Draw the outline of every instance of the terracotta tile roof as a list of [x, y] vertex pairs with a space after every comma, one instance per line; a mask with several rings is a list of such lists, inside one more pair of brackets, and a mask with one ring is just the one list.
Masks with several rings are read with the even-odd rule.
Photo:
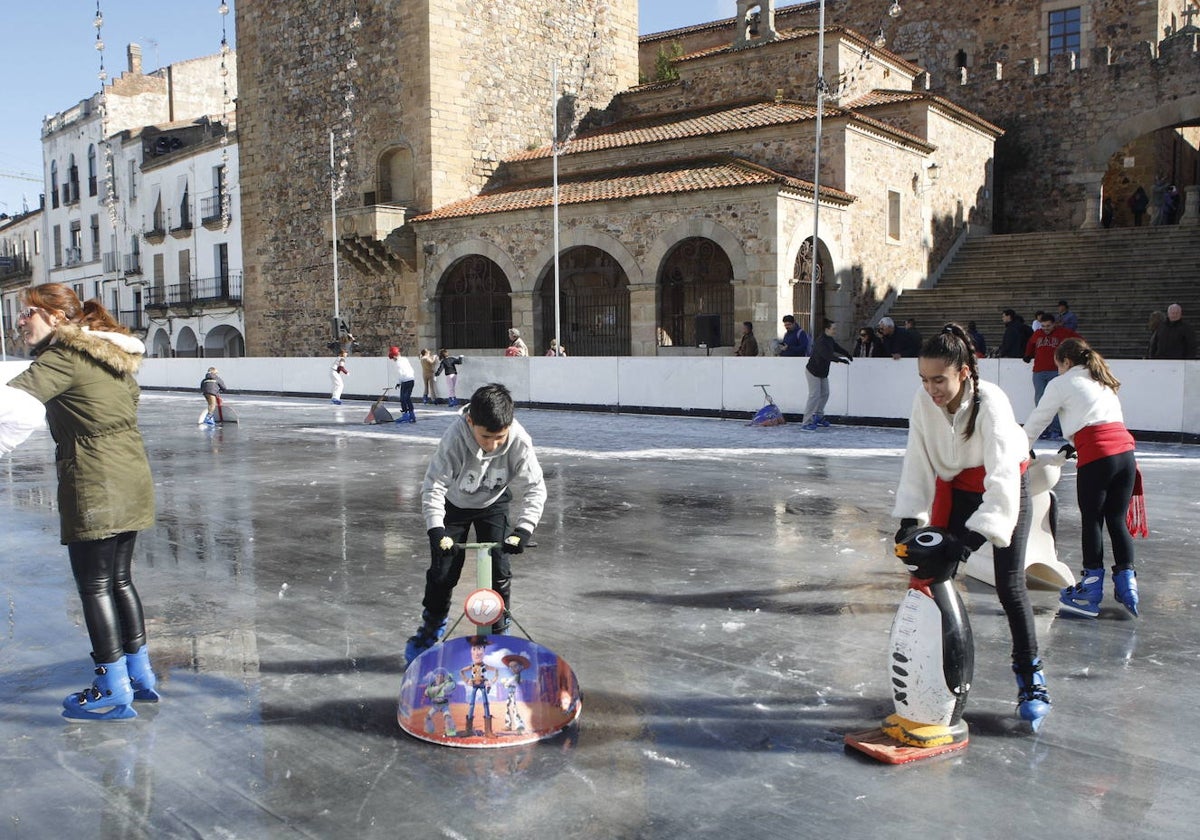
[[[760, 101], [708, 108], [704, 110], [663, 114], [626, 121], [582, 133], [560, 147], [560, 155], [572, 154], [684, 139], [772, 126], [792, 124], [815, 119], [815, 105], [785, 100], [781, 101]], [[551, 145], [517, 154], [508, 159], [515, 161], [549, 158], [552, 153]], [[824, 114], [825, 118], [842, 114], [842, 110], [827, 104]]]
[[[737, 158], [719, 157], [659, 163], [653, 166], [582, 173], [560, 180], [559, 205], [568, 205], [760, 185], [777, 185], [783, 190], [812, 197], [813, 184]], [[553, 204], [553, 185], [548, 179], [515, 184], [447, 205], [411, 220], [416, 222], [474, 216], [548, 207]], [[823, 186], [822, 197], [836, 203], [848, 204], [856, 200], [854, 195]]]
[[900, 102], [927, 101], [952, 113], [959, 118], [984, 130], [994, 133], [998, 137], [1004, 134], [1004, 130], [970, 111], [941, 96], [921, 91], [887, 90], [881, 89], [870, 92], [842, 105], [848, 110], [860, 111], [877, 106], [888, 105]]
[[[884, 47], [876, 46], [872, 40], [855, 31], [839, 25], [825, 27], [827, 50], [830, 46], [829, 39], [835, 35], [874, 56], [882, 57], [917, 76], [922, 71], [921, 67], [905, 59]], [[745, 49], [764, 48], [774, 44], [814, 37], [821, 31], [814, 27], [779, 31], [776, 38], [770, 41], [756, 42]], [[710, 56], [734, 51], [732, 44], [723, 44], [687, 54], [675, 60], [675, 63], [687, 62]]]

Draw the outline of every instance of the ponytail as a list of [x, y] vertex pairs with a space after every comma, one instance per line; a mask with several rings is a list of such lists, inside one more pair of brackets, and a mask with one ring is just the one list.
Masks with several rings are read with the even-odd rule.
[[1062, 342], [1055, 350], [1055, 362], [1068, 362], [1073, 366], [1077, 366], [1086, 369], [1094, 380], [1116, 392], [1120, 389], [1121, 382], [1114, 376], [1104, 357], [1088, 345], [1086, 341], [1080, 338], [1071, 338]]

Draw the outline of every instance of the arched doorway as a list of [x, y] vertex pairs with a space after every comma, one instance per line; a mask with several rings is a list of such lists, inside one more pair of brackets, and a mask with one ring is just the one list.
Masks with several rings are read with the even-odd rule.
[[[594, 246], [579, 246], [564, 251], [559, 258], [560, 312], [561, 342], [567, 353], [572, 356], [618, 356], [631, 354], [630, 325], [630, 305], [627, 276], [613, 256]], [[555, 334], [554, 269], [552, 262], [545, 270], [539, 282], [541, 307], [541, 345], [530, 352], [545, 352]]]
[[205, 337], [204, 348], [204, 356], [211, 358], [222, 357], [231, 358], [244, 356], [244, 339], [237, 329], [228, 325], [221, 325], [209, 331]]
[[826, 278], [831, 272], [831, 262], [827, 248], [823, 240], [818, 240], [816, 271], [816, 279], [817, 289], [815, 314], [812, 307], [813, 269], [813, 238], [809, 237], [802, 243], [795, 260], [791, 279], [792, 289], [792, 312], [798, 324], [807, 331], [812, 332], [815, 325], [819, 335], [821, 319], [826, 316], [825, 296], [827, 292]]
[[153, 358], [171, 358], [171, 350], [169, 336], [165, 330], [159, 329], [155, 333], [151, 346], [152, 347], [151, 354]]
[[458, 260], [450, 268], [441, 283], [438, 296], [440, 313], [439, 346], [451, 349], [472, 348], [476, 349], [503, 348], [508, 345], [507, 332], [512, 323], [511, 287], [506, 276], [494, 261], [479, 255], [472, 255]]
[[701, 237], [692, 237], [682, 241], [667, 254], [659, 275], [658, 316], [658, 345], [663, 346], [731, 346], [734, 342], [732, 265], [725, 251], [714, 241]]
[[180, 331], [176, 343], [175, 357], [194, 358], [199, 356], [198, 347], [198, 343], [196, 335], [190, 327], [185, 326]]

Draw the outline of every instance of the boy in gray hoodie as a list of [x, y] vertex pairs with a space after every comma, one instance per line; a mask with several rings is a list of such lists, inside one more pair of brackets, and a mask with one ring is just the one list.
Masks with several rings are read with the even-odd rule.
[[[442, 438], [425, 475], [422, 490], [422, 505], [432, 557], [426, 576], [422, 624], [406, 644], [406, 662], [410, 662], [444, 635], [453, 591], [460, 578], [466, 553], [453, 545], [464, 542], [473, 525], [478, 542], [502, 542], [492, 553], [493, 587], [505, 601], [504, 615], [491, 627], [494, 634], [504, 633], [509, 625], [511, 581], [510, 554], [521, 554], [541, 517], [547, 494], [544, 478], [528, 433], [513, 417], [513, 399], [505, 386], [494, 383], [477, 388], [465, 410], [457, 416]], [[509, 527], [509, 501], [515, 498], [518, 504], [514, 527]]]

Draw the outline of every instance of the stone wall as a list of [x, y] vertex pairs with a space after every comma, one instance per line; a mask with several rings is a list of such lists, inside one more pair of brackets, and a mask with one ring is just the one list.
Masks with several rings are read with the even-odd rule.
[[[636, 81], [636, 0], [508, 0], [486, 0], [466, 7], [428, 2], [383, 3], [362, 7], [362, 29], [350, 29], [352, 10], [325, 10], [317, 16], [300, 0], [238, 5], [242, 197], [245, 214], [247, 350], [252, 355], [272, 353], [303, 355], [323, 352], [334, 307], [330, 231], [329, 131], [335, 131], [338, 158], [347, 147], [346, 187], [338, 209], [359, 207], [378, 186], [377, 164], [385, 150], [399, 146], [411, 151], [415, 202], [410, 215], [471, 195], [489, 183], [499, 159], [548, 140], [551, 109], [550, 60], [559, 54], [561, 88], [575, 98], [576, 117], [607, 104], [612, 95]], [[364, 274], [346, 262], [339, 263], [339, 296], [342, 314], [350, 319], [359, 339], [380, 347], [415, 336], [430, 307], [420, 292], [424, 256], [411, 252], [384, 274]]]
[[[1200, 64], [1194, 54], [1194, 36], [1179, 35], [1158, 46], [1158, 40], [1182, 27], [1181, 4], [1160, 0], [982, 0], [976, 3], [948, 3], [941, 0], [905, 0], [900, 18], [887, 19], [885, 0], [843, 0], [827, 5], [827, 22], [870, 35], [882, 25], [890, 50], [928, 71], [927, 87], [1003, 128], [1007, 135], [997, 144], [994, 176], [997, 232], [1067, 229], [1097, 222], [1101, 185], [1110, 157], [1139, 136], [1200, 119], [1200, 104], [1193, 92], [1200, 89]], [[1046, 13], [1070, 6], [1083, 7], [1082, 50], [1073, 68], [1065, 57], [1047, 61]], [[667, 37], [641, 39], [639, 60], [644, 71], [662, 45], [677, 40], [687, 53], [734, 41], [733, 20], [723, 23], [678, 31]], [[816, 26], [816, 8], [807, 4], [776, 8], [777, 30]], [[1170, 168], [1170, 159], [1155, 159], [1151, 169]], [[814, 57], [805, 57], [806, 67], [815, 65]]]

